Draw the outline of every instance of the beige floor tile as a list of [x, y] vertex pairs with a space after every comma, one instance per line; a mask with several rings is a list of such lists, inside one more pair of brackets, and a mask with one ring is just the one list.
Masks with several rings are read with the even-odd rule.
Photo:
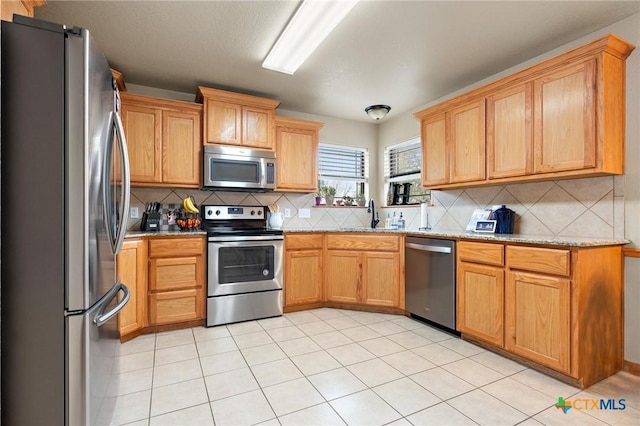
[[174, 426], [178, 425], [201, 426], [214, 426], [214, 422], [209, 404], [203, 404], [172, 412], [167, 414], [151, 417], [149, 425], [152, 426]]
[[558, 401], [542, 393], [508, 377], [483, 387], [482, 390], [507, 404], [528, 415], [532, 416], [554, 405]]
[[236, 350], [224, 353], [204, 357], [200, 357], [200, 362], [203, 376], [206, 376], [235, 370], [247, 367], [247, 364], [241, 352]]
[[257, 321], [246, 321], [248, 322], [243, 322], [231, 324], [226, 325], [227, 328], [232, 336], [236, 336], [244, 334], [259, 332], [264, 330]]
[[508, 359], [489, 351], [486, 351], [469, 358], [502, 374], [508, 376], [526, 369], [527, 367], [514, 361]]
[[265, 330], [269, 330], [277, 328], [285, 327], [294, 325], [293, 323], [283, 316], [276, 317], [263, 319], [257, 321], [260, 326]]
[[375, 393], [383, 399], [404, 417], [434, 405], [440, 403], [440, 399], [417, 384], [408, 378], [404, 378], [378, 386], [372, 389]]
[[285, 318], [295, 325], [300, 325], [306, 323], [319, 321], [320, 319], [311, 313], [311, 311], [300, 311], [302, 312], [297, 312], [285, 314]]
[[158, 333], [156, 336], [156, 349], [168, 348], [171, 347], [195, 343], [194, 337], [193, 333], [191, 329], [185, 329], [170, 333]]
[[244, 357], [246, 362], [249, 366], [256, 365], [281, 359], [287, 358], [287, 356], [276, 343], [272, 343], [266, 345], [258, 346], [241, 350], [241, 352]]
[[518, 426], [539, 426], [543, 424], [533, 418], [529, 418], [524, 421], [520, 423], [518, 423]]
[[137, 353], [146, 352], [155, 350], [155, 334], [150, 334], [137, 337], [134, 339], [124, 343], [120, 345], [120, 351], [119, 355], [122, 356], [129, 355]]
[[484, 425], [514, 425], [526, 419], [528, 416], [488, 394], [480, 390], [474, 390], [447, 401], [447, 403], [477, 423]]
[[320, 351], [293, 357], [291, 359], [304, 375], [308, 376], [335, 369], [340, 368], [341, 364], [332, 357], [325, 351]]
[[194, 343], [185, 345], [175, 346], [163, 349], [157, 349], [155, 352], [155, 366], [163, 365], [198, 358], [198, 352]]
[[319, 308], [321, 309], [316, 309], [309, 311], [314, 315], [319, 318], [326, 321], [327, 320], [339, 318], [344, 318], [345, 314], [339, 310], [328, 308]]
[[607, 424], [599, 420], [580, 411], [570, 409], [566, 414], [561, 410], [555, 407], [551, 407], [533, 417], [537, 421], [547, 426], [603, 426]]
[[313, 336], [318, 334], [327, 333], [336, 330], [324, 321], [314, 321], [316, 322], [311, 322], [298, 325], [298, 328], [304, 332], [307, 336]]
[[331, 400], [366, 389], [366, 385], [361, 382], [357, 377], [345, 368], [337, 369], [314, 375], [308, 377], [309, 380], [322, 395], [327, 400]]
[[351, 318], [363, 325], [368, 325], [385, 321], [386, 317], [382, 314], [379, 314], [367, 312], [359, 312], [359, 313], [352, 315]]
[[399, 344], [408, 349], [412, 349], [423, 346], [433, 343], [433, 342], [425, 337], [413, 332], [409, 331], [399, 333], [388, 336], [387, 337], [391, 340]]
[[284, 359], [280, 360], [274, 361], [268, 363], [260, 364], [250, 367], [258, 383], [261, 387], [265, 387], [303, 377], [301, 373], [295, 365], [290, 359]]
[[404, 333], [406, 330], [402, 327], [389, 321], [384, 321], [366, 325], [371, 329], [383, 336], [388, 336], [400, 333]]
[[333, 331], [329, 332], [310, 336], [316, 343], [324, 349], [327, 349], [335, 347], [353, 343], [353, 341], [338, 331]]
[[375, 355], [379, 357], [399, 352], [405, 351], [405, 348], [386, 337], [380, 337], [378, 338], [372, 339], [359, 342], [359, 345], [363, 347]]
[[337, 330], [341, 330], [349, 328], [358, 327], [362, 324], [347, 316], [326, 320], [325, 322]]
[[437, 367], [436, 365], [411, 351], [406, 350], [406, 351], [396, 353], [382, 357], [381, 359], [405, 375], [409, 375]]
[[413, 330], [421, 328], [425, 326], [423, 323], [417, 320], [407, 317], [403, 316], [396, 319], [391, 320], [391, 322], [404, 328], [407, 330]]
[[511, 376], [510, 377], [515, 380], [539, 391], [553, 398], [557, 401], [557, 398], [561, 396], [567, 399], [576, 394], [581, 390], [579, 389], [564, 383], [536, 371], [530, 369], [526, 369]]
[[200, 360], [196, 359], [184, 361], [164, 365], [156, 366], [153, 372], [153, 387], [155, 388], [203, 377], [203, 373], [200, 364]]
[[298, 426], [302, 425], [309, 426], [319, 426], [342, 425], [346, 425], [329, 404], [325, 403], [301, 410], [278, 418], [282, 426]]
[[143, 419], [145, 420], [141, 420], [133, 422], [127, 423], [124, 425], [122, 426], [149, 426], [149, 419]]
[[139, 352], [117, 357], [116, 362], [115, 374], [120, 374], [137, 370], [152, 368], [154, 364], [155, 351], [147, 351], [145, 352]]
[[237, 425], [251, 425], [269, 420], [275, 418], [275, 415], [261, 390], [256, 390], [211, 402], [211, 407], [215, 421], [216, 426], [221, 426], [228, 425], [232, 426]]
[[208, 403], [207, 392], [203, 378], [182, 382], [162, 387], [152, 389], [151, 409], [150, 413], [151, 417], [206, 403]]
[[110, 380], [108, 389], [105, 397], [115, 397], [119, 396], [151, 389], [153, 376], [153, 371], [152, 367], [147, 369], [135, 370], [121, 374], [112, 376]]
[[369, 387], [373, 387], [402, 378], [403, 374], [378, 358], [363, 362], [351, 365], [347, 368]]
[[441, 366], [441, 367], [477, 387], [483, 386], [501, 379], [505, 377], [496, 371], [482, 365], [467, 358]]
[[211, 327], [196, 327], [192, 328], [194, 336], [196, 342], [217, 339], [231, 336], [226, 326], [222, 325], [221, 326]]
[[454, 338], [457, 338], [448, 333], [427, 325], [423, 327], [412, 331], [416, 333], [425, 337], [434, 342], [439, 342], [447, 340]]
[[305, 338], [293, 339], [277, 343], [283, 351], [290, 357], [322, 350], [323, 349], [319, 346], [312, 340], [308, 337], [303, 337]]
[[257, 346], [265, 345], [274, 342], [266, 331], [259, 331], [257, 332], [248, 333], [232, 336], [235, 342], [239, 349], [244, 349]]
[[115, 425], [122, 425], [136, 421], [147, 419], [149, 414], [151, 399], [151, 390], [144, 391], [105, 399], [97, 417], [98, 419], [96, 423], [100, 425], [106, 424]]
[[622, 371], [597, 383], [588, 389], [590, 391], [601, 395], [604, 397], [618, 399], [624, 398], [627, 405], [640, 411], [640, 377], [626, 372]]
[[343, 397], [329, 402], [334, 410], [350, 425], [382, 425], [400, 419], [401, 415], [382, 399], [369, 389], [361, 392]]
[[375, 356], [362, 347], [355, 343], [351, 344], [332, 348], [326, 351], [339, 362], [343, 365], [346, 366], [371, 359], [375, 358]]
[[268, 329], [267, 332], [272, 339], [277, 342], [298, 338], [305, 337], [305, 334], [296, 326], [286, 326], [278, 328]]
[[474, 389], [472, 385], [456, 376], [441, 368], [436, 368], [418, 373], [410, 376], [411, 379], [441, 399], [446, 400], [470, 391]]
[[[603, 422], [612, 425], [640, 425], [640, 412], [631, 406], [627, 406], [626, 397], [620, 404], [620, 399], [601, 395], [588, 389], [573, 396], [570, 400], [574, 406], [582, 408], [582, 412]], [[592, 400], [596, 400], [600, 409], [588, 409], [593, 407], [588, 403], [583, 401], [577, 402], [585, 399]], [[602, 399], [606, 405], [607, 409], [602, 409], [601, 404]], [[571, 414], [570, 411], [567, 415]]]
[[386, 426], [412, 426], [412, 424], [407, 420], [404, 418], [402, 418], [387, 424]]
[[430, 361], [434, 364], [439, 366], [442, 365], [457, 361], [464, 358], [464, 356], [445, 347], [440, 345], [438, 342], [433, 344], [424, 346], [411, 350], [415, 353]]
[[236, 395], [250, 391], [255, 390], [259, 388], [258, 384], [249, 368], [245, 368], [227, 372], [204, 377], [210, 401], [216, 400]]
[[216, 339], [203, 341], [199, 341], [196, 343], [198, 351], [200, 357], [213, 355], [238, 350], [238, 348], [233, 338], [231, 337], [224, 337]]
[[281, 416], [322, 403], [324, 399], [306, 378], [299, 379], [264, 388], [263, 391], [266, 397], [277, 416]]
[[458, 426], [473, 425], [477, 424], [467, 417], [446, 403], [441, 403], [421, 411], [412, 415], [408, 416], [408, 420], [414, 425], [435, 426], [447, 426], [456, 425]]
[[361, 326], [350, 328], [340, 330], [342, 334], [343, 334], [352, 340], [356, 342], [371, 339], [378, 338], [382, 336], [373, 330], [361, 324]]
[[439, 344], [447, 348], [459, 353], [464, 356], [467, 357], [479, 354], [486, 350], [478, 346], [465, 341], [461, 339], [453, 338], [447, 340], [441, 341]]
[[281, 426], [281, 424], [278, 420], [277, 418], [273, 418], [264, 422], [259, 423], [253, 426]]

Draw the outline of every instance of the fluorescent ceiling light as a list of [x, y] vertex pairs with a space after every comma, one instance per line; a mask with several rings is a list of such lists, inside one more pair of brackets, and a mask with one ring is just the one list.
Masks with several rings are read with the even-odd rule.
[[263, 62], [261, 67], [288, 74], [293, 74], [355, 5], [358, 0], [339, 0], [335, 1], [317, 0], [304, 0]]

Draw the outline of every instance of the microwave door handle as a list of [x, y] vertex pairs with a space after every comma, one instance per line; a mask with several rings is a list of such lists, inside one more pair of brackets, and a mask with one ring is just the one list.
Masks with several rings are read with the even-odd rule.
[[267, 162], [265, 158], [261, 158], [260, 161], [261, 176], [260, 179], [259, 186], [263, 186], [267, 181]]
[[130, 206], [130, 177], [131, 177], [127, 143], [121, 118], [118, 113], [113, 112], [116, 133], [119, 147], [122, 181], [121, 205], [122, 209], [119, 216], [119, 223], [115, 241], [114, 252], [118, 253], [122, 246], [126, 232], [128, 218], [128, 214]]

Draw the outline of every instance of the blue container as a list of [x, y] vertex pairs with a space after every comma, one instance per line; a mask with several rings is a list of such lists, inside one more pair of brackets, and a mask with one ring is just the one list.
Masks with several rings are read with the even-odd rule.
[[503, 205], [501, 207], [493, 212], [493, 217], [496, 221], [496, 228], [495, 233], [502, 234], [513, 234], [515, 216], [515, 212]]

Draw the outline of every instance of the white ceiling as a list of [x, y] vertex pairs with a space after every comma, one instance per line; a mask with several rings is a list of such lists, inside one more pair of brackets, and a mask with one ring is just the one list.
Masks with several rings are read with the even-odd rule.
[[297, 7], [299, 1], [50, 1], [36, 10], [36, 18], [88, 28], [113, 67], [123, 73], [125, 82], [195, 94], [197, 85], [226, 89], [279, 99], [282, 109], [370, 122], [364, 111], [365, 106], [382, 103], [392, 106], [389, 118], [417, 107], [640, 11], [640, 1], [381, 1], [361, 0], [293, 76], [261, 69], [262, 61]]

